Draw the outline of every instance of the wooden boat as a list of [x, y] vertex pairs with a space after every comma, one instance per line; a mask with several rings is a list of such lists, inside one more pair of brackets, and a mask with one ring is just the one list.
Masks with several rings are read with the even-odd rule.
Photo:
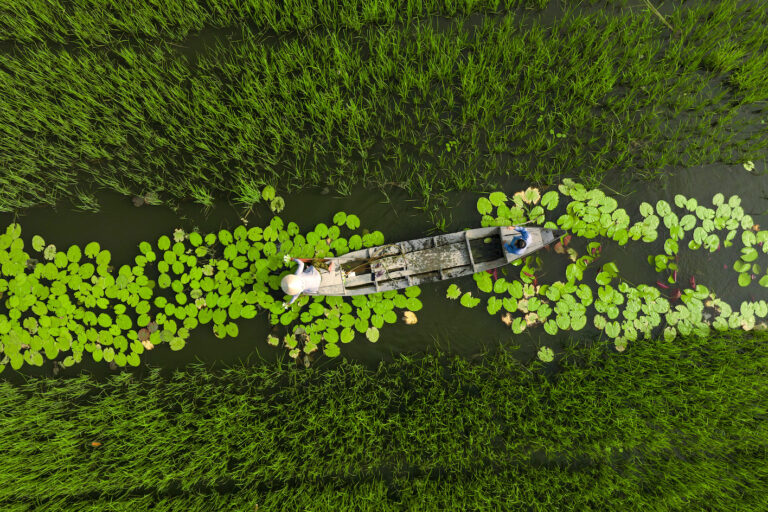
[[[358, 295], [394, 290], [469, 275], [499, 267], [535, 252], [564, 235], [563, 231], [535, 227], [525, 228], [530, 236], [527, 246], [520, 255], [505, 251], [503, 246], [519, 235], [518, 228], [510, 226], [471, 229], [455, 233], [444, 234], [353, 251], [342, 256], [317, 260], [305, 259], [306, 262], [314, 262], [321, 275], [321, 283], [315, 295], [339, 295], [343, 296]], [[330, 272], [325, 267], [336, 261], [335, 269]]]

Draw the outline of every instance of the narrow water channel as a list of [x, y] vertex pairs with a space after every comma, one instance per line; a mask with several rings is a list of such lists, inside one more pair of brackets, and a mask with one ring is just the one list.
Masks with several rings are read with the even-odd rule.
[[[66, 205], [54, 210], [42, 208], [31, 209], [16, 216], [27, 246], [34, 233], [62, 248], [74, 243], [83, 246], [94, 239], [112, 252], [114, 265], [132, 264], [141, 240], [153, 241], [177, 228], [207, 232], [225, 227], [234, 228], [245, 218], [249, 225], [265, 225], [272, 215], [263, 203], [247, 214], [222, 201], [207, 211], [194, 204], [187, 204], [174, 211], [164, 206], [134, 207], [130, 199], [113, 193], [100, 193], [100, 213], [76, 212]], [[532, 358], [542, 344], [557, 350], [568, 338], [591, 339], [599, 334], [590, 321], [582, 331], [549, 336], [540, 326], [515, 336], [498, 315], [488, 315], [483, 304], [471, 311], [446, 298], [447, 282], [422, 287], [423, 310], [419, 311], [417, 325], [405, 325], [402, 321], [383, 327], [378, 343], [371, 343], [361, 336], [342, 346], [342, 356], [372, 366], [399, 353], [428, 351], [436, 348], [471, 359], [500, 346], [520, 346], [520, 358]], [[378, 191], [358, 191], [345, 198], [315, 190], [285, 196], [286, 208], [278, 215], [287, 222], [295, 221], [304, 233], [321, 221], [329, 225], [336, 211], [358, 214], [363, 228], [382, 231], [389, 242], [426, 236], [437, 231], [429, 217], [398, 188], [384, 194]], [[634, 221], [638, 216], [638, 205], [643, 201], [654, 203], [661, 198], [673, 203], [678, 192], [710, 205], [713, 194], [739, 195], [744, 209], [759, 225], [768, 226], [768, 181], [763, 161], [750, 173], [741, 166], [716, 165], [684, 169], [671, 176], [663, 183], [607, 183], [605, 190], [631, 190], [626, 196], [613, 195]], [[231, 365], [241, 361], [253, 364], [278, 358], [289, 360], [286, 349], [270, 347], [265, 341], [271, 327], [263, 314], [251, 320], [238, 320], [240, 335], [235, 339], [218, 339], [206, 324], [193, 330], [185, 349], [174, 353], [165, 343], [142, 355], [142, 367], [111, 370], [106, 362], [94, 363], [86, 353], [82, 363], [61, 371], [60, 375], [75, 375], [85, 371], [101, 377], [118, 371], [145, 372], [144, 363], [170, 370], [197, 360], [214, 365]], [[690, 275], [733, 306], [741, 301], [767, 299], [766, 289], [755, 285], [741, 289], [731, 266], [739, 256], [740, 242], [711, 254], [707, 250], [691, 251], [683, 244], [679, 255], [680, 277], [686, 285]], [[647, 255], [663, 253], [661, 238], [656, 243], [630, 242], [622, 247], [607, 240], [599, 263], [616, 261], [622, 276], [634, 284], [654, 284], [660, 277], [646, 261]], [[450, 208], [445, 211], [447, 232], [481, 225], [476, 209], [477, 193], [454, 193], [450, 198]], [[542, 250], [543, 282], [563, 280], [567, 257]], [[7, 367], [1, 378], [16, 381], [23, 375], [52, 375], [53, 365], [47, 359], [42, 367], [24, 366], [19, 373]], [[453, 281], [463, 290], [477, 290], [471, 276]], [[508, 182], [502, 189], [509, 195], [528, 186], [521, 182]], [[319, 365], [335, 364], [320, 354], [312, 364]], [[3, 226], [15, 220], [10, 214], [1, 215]]]

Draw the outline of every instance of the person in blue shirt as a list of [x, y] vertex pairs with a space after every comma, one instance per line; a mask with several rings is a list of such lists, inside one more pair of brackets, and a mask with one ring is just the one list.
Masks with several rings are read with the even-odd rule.
[[513, 254], [518, 255], [522, 254], [525, 250], [528, 244], [530, 237], [529, 232], [524, 228], [513, 227], [520, 233], [514, 237], [511, 241], [504, 246], [506, 251]]

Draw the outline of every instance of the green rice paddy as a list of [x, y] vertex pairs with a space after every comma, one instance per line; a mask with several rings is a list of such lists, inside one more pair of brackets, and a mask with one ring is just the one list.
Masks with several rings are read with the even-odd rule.
[[693, 338], [637, 344], [627, 354], [608, 354], [603, 346], [569, 348], [558, 372], [549, 372], [538, 362], [522, 365], [506, 350], [478, 364], [430, 355], [403, 357], [372, 370], [348, 361], [324, 369], [250, 365], [212, 372], [201, 365], [163, 376], [158, 368], [141, 380], [126, 373], [101, 382], [85, 375], [72, 379], [30, 379], [23, 387], [0, 383], [4, 411], [0, 434], [4, 459], [0, 502], [6, 511], [101, 510], [264, 510], [636, 510], [763, 510], [766, 506], [768, 427], [765, 421], [767, 335], [728, 333], [704, 339]]
[[[682, 34], [676, 37], [650, 13], [634, 10], [585, 14], [569, 6], [554, 20], [538, 21], [521, 10], [501, 10], [499, 3], [468, 3], [462, 8], [412, 2], [420, 7], [393, 14], [383, 4], [358, 25], [348, 20], [348, 6], [324, 13], [294, 36], [273, 36], [271, 29], [239, 22], [247, 14], [222, 5], [221, 14], [201, 15], [201, 20], [173, 22], [179, 37], [208, 27], [231, 26], [234, 31], [224, 39], [202, 32], [196, 44], [144, 37], [163, 26], [172, 11], [145, 18], [139, 10], [108, 36], [81, 37], [67, 16], [17, 7], [6, 37], [17, 42], [0, 52], [0, 166], [8, 171], [2, 178], [1, 212], [69, 198], [77, 208], [96, 210], [92, 189], [105, 188], [136, 196], [151, 194], [171, 204], [188, 199], [207, 206], [218, 196], [249, 208], [265, 183], [284, 190], [327, 185], [345, 195], [355, 187], [403, 187], [424, 205], [442, 206], [446, 191], [476, 189], [513, 174], [539, 184], [574, 175], [592, 186], [610, 177], [615, 182], [657, 177], [678, 166], [721, 161], [731, 163], [764, 158], [768, 139], [759, 118], [767, 98], [765, 11], [745, 2], [713, 2], [678, 8], [668, 19]], [[281, 16], [281, 31], [306, 25]], [[386, 14], [404, 17], [404, 22], [372, 23]], [[437, 23], [430, 13], [454, 15], [452, 23]], [[486, 13], [471, 27], [463, 12]], [[80, 19], [81, 8], [58, 6], [51, 11], [73, 12]], [[93, 9], [93, 20], [109, 11]], [[347, 22], [332, 23], [336, 14]], [[61, 44], [73, 38], [81, 44]]]
[[[98, 191], [116, 191], [137, 206], [195, 204], [210, 209], [222, 198], [236, 207], [244, 224], [211, 231], [173, 229], [156, 239], [140, 241], [128, 264], [117, 266], [105, 240], [79, 244], [24, 230], [16, 218], [0, 236], [0, 370], [25, 379], [24, 385], [1, 381], [1, 511], [341, 510], [670, 510], [768, 510], [767, 343], [768, 231], [757, 224], [765, 214], [722, 190], [701, 196], [683, 189], [663, 198], [627, 197], [641, 179], [660, 186], [680, 168], [725, 162], [758, 176], [768, 155], [768, 12], [759, 1], [693, 2], [513, 0], [293, 1], [96, 2], [92, 0], [13, 0], [0, 5], [0, 211], [18, 214], [35, 205], [99, 212]], [[456, 205], [448, 199], [461, 191], [481, 192], [468, 226], [531, 224], [565, 229], [576, 238], [502, 270], [502, 278], [485, 273], [440, 292], [465, 307], [485, 310], [515, 344], [535, 343], [518, 353], [505, 347], [469, 361], [440, 353], [406, 354], [372, 366], [345, 357], [346, 342], [387, 343], [386, 326], [410, 318], [436, 296], [415, 288], [348, 299], [303, 297], [290, 307], [278, 287], [293, 257], [318, 258], [384, 243], [384, 233], [362, 229], [353, 204], [302, 231], [296, 223], [278, 216], [294, 192], [325, 188], [345, 197], [365, 189], [405, 194], [442, 230]], [[286, 349], [281, 363], [263, 361], [217, 370], [196, 363], [178, 371], [142, 366], [140, 355], [158, 345], [178, 356], [195, 329], [232, 339], [258, 314], [273, 330], [264, 342]], [[695, 280], [688, 253], [714, 254], [731, 247], [723, 272], [741, 294], [734, 303]], [[121, 370], [109, 379], [55, 376], [85, 357]], [[641, 261], [658, 282], [639, 282], [619, 259], [631, 243], [644, 243]], [[27, 377], [22, 371], [43, 363], [54, 359], [54, 377]], [[543, 341], [564, 333], [570, 341], [565, 347]], [[517, 193], [506, 184], [512, 179], [526, 183]]]

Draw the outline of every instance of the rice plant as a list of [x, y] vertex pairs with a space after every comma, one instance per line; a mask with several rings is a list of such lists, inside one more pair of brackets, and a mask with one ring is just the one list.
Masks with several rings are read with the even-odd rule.
[[[180, 15], [177, 8], [152, 9], [140, 2], [132, 14], [118, 7], [88, 10], [84, 4], [10, 4], [4, 35], [19, 43], [15, 52], [0, 52], [0, 124], [8, 135], [0, 143], [0, 164], [10, 172], [2, 180], [4, 195], [0, 208], [8, 211], [88, 192], [92, 184], [141, 196], [151, 190], [171, 204], [190, 199], [206, 203], [218, 197], [249, 206], [253, 187], [277, 182], [285, 192], [328, 184], [345, 194], [354, 187], [399, 183], [433, 209], [445, 205], [439, 194], [495, 183], [510, 169], [538, 185], [576, 176], [589, 185], [598, 185], [606, 176], [627, 173], [651, 180], [677, 166], [763, 158], [767, 143], [752, 112], [764, 99], [765, 12], [742, 2], [680, 6], [668, 20], [683, 36], [663, 43], [667, 28], [646, 12], [584, 13], [568, 7], [551, 21], [521, 20], [515, 10], [526, 2], [410, 2], [396, 10], [387, 1], [365, 9], [347, 2], [324, 8], [305, 2], [284, 6], [197, 5]], [[238, 38], [213, 40], [190, 53], [171, 43], [202, 27], [241, 27]], [[303, 35], [264, 45], [265, 30], [298, 31]], [[469, 31], [460, 21], [465, 14], [497, 12]], [[424, 20], [435, 14], [459, 17], [440, 28]], [[31, 41], [74, 41], [77, 47], [30, 46]], [[128, 46], [114, 39], [120, 34], [135, 38]], [[459, 143], [448, 152], [444, 143], [453, 140]]]
[[768, 431], [764, 419], [766, 391], [766, 333], [727, 332], [707, 338], [681, 337], [672, 344], [659, 339], [631, 346], [625, 354], [606, 353], [602, 344], [565, 346], [556, 372], [541, 362], [520, 363], [510, 349], [488, 354], [480, 365], [438, 354], [405, 355], [371, 369], [346, 360], [331, 368], [298, 369], [295, 365], [259, 363], [212, 371], [199, 363], [165, 376], [155, 367], [142, 376], [122, 373], [102, 382], [86, 375], [69, 379], [31, 378], [23, 385], [0, 384], [5, 409], [2, 433], [4, 458], [0, 498], [6, 510], [65, 510], [83, 508], [178, 510], [311, 508], [315, 510], [450, 509], [458, 502], [464, 509], [545, 510], [691, 510], [764, 509], [768, 476], [764, 462]]

